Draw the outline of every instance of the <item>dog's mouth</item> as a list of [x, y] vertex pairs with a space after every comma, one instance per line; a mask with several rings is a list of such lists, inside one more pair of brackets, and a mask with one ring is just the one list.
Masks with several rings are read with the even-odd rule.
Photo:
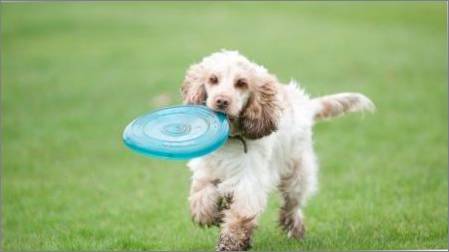
[[218, 108], [210, 108], [213, 110], [217, 112], [218, 112], [228, 115], [228, 114], [227, 110]]
[[235, 128], [236, 124], [236, 123], [238, 120], [238, 116], [230, 113], [228, 109], [222, 109], [215, 107], [207, 106], [207, 104], [205, 104], [208, 108], [216, 112], [222, 113], [225, 114], [230, 124], [231, 128]]
[[219, 112], [225, 114], [231, 122], [234, 122], [237, 118], [238, 117], [232, 114], [226, 109], [214, 108], [216, 107], [212, 108], [208, 106], [211, 109], [216, 112]]
[[[217, 112], [225, 114], [229, 122], [230, 126], [232, 130], [230, 131], [235, 131], [236, 127], [236, 123], [238, 120], [238, 116], [236, 116], [232, 114], [229, 113], [229, 111], [215, 108], [209, 108], [216, 112]], [[234, 132], [230, 134], [233, 135], [236, 133]]]
[[225, 114], [229, 121], [229, 122], [233, 124], [235, 122], [236, 122], [238, 117], [234, 115], [229, 113], [229, 112], [221, 110], [215, 110], [215, 111]]

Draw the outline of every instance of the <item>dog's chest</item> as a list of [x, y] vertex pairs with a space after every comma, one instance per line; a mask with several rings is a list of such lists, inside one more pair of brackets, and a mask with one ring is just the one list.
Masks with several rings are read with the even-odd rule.
[[231, 139], [220, 149], [208, 156], [204, 158], [211, 175], [223, 181], [233, 177], [240, 176], [244, 173], [248, 173], [255, 172], [263, 166], [267, 166], [272, 154], [272, 145], [273, 139], [269, 138], [255, 141], [247, 140], [246, 141], [247, 152], [244, 151], [244, 145], [240, 139]]

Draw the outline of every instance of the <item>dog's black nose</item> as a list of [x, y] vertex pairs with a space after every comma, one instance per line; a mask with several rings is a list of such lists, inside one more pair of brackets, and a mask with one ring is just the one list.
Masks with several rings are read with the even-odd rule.
[[221, 109], [225, 109], [229, 106], [230, 102], [230, 99], [228, 97], [222, 96], [217, 96], [215, 99], [215, 104], [217, 107], [217, 108]]

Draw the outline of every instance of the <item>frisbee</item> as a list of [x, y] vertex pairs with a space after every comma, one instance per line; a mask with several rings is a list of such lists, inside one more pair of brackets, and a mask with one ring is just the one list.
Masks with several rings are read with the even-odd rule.
[[125, 129], [123, 133], [123, 140], [126, 146], [135, 151], [148, 156], [169, 159], [190, 159], [208, 154], [216, 150], [220, 147], [227, 141], [229, 133], [229, 124], [225, 114], [213, 111], [205, 106], [199, 105], [184, 105], [160, 109], [148, 114], [139, 117], [132, 121]]

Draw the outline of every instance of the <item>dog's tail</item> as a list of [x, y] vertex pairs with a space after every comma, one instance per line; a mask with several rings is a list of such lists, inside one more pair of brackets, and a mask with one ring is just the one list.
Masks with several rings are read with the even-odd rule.
[[375, 112], [375, 105], [369, 98], [362, 94], [358, 93], [339, 93], [336, 94], [318, 97], [311, 100], [314, 111], [314, 117], [315, 121], [325, 120], [340, 116], [346, 113], [351, 112], [360, 112], [364, 111]]

